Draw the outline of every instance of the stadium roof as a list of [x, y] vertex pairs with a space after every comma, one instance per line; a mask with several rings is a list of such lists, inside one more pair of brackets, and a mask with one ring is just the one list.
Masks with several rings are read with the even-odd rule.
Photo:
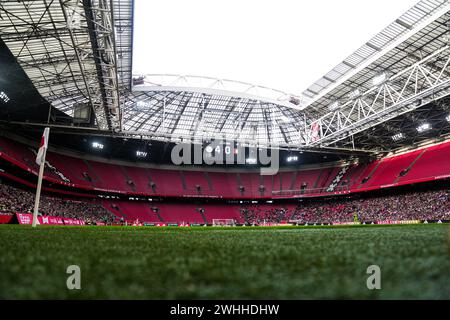
[[[303, 93], [310, 100], [309, 104], [311, 104], [336, 88], [358, 72], [363, 71], [369, 73], [374, 71], [368, 66], [386, 53], [390, 51], [406, 40], [413, 34], [432, 21], [437, 17], [433, 15], [441, 16], [448, 2], [444, 0], [427, 0], [421, 1], [368, 41], [352, 54], [322, 77], [309, 86]], [[367, 80], [370, 80], [381, 71], [391, 66], [387, 65], [384, 69], [381, 65], [377, 71], [376, 69], [374, 74], [367, 74]], [[418, 50], [427, 42], [423, 41], [420, 43], [415, 43], [415, 49]], [[358, 80], [353, 86], [363, 84], [365, 81]], [[399, 47], [397, 53], [403, 50]], [[416, 40], [411, 38], [410, 43]], [[389, 60], [388, 56], [385, 60]]]
[[[423, 0], [306, 90], [301, 98], [280, 91], [222, 79], [201, 78], [194, 76], [154, 75], [144, 79], [145, 91], [132, 90], [132, 62], [133, 8], [131, 0], [80, 0], [58, 1], [3, 1], [0, 6], [0, 35], [43, 97], [58, 109], [72, 116], [77, 104], [86, 103], [93, 106], [97, 128], [130, 136], [146, 136], [154, 139], [177, 141], [184, 137], [210, 137], [226, 135], [235, 139], [264, 145], [275, 144], [288, 147], [347, 146], [352, 138], [365, 139], [362, 133], [375, 126], [420, 108], [447, 95], [450, 90], [449, 57], [449, 18], [446, 14], [450, 8], [447, 0]], [[365, 148], [372, 149], [380, 147], [377, 142], [366, 140]], [[136, 78], [134, 84], [140, 84], [143, 79]], [[381, 79], [379, 84], [372, 83], [374, 78]]]
[[108, 1], [78, 1], [74, 0], [64, 1], [42, 0], [44, 1], [9, 1], [0, 3], [0, 35], [43, 97], [49, 101], [52, 105], [72, 117], [75, 104], [89, 103], [94, 108], [98, 127], [102, 129], [116, 127], [120, 128], [120, 109], [118, 100], [119, 94], [117, 83], [114, 32], [111, 22]]
[[[445, 0], [427, 0], [420, 2], [377, 35], [310, 87], [304, 93], [311, 100], [302, 107], [312, 115], [313, 122], [320, 123], [323, 131], [329, 131], [312, 144], [330, 145], [399, 115], [411, 111], [448, 94], [449, 60], [449, 2]], [[428, 90], [433, 94], [425, 97], [419, 93]], [[373, 81], [378, 78], [378, 83]]]

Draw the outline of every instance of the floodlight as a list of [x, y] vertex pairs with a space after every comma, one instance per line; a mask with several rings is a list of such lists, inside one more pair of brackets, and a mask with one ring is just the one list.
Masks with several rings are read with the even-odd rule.
[[339, 102], [337, 101], [335, 102], [329, 106], [329, 110], [332, 111], [333, 111], [337, 110], [340, 106]]
[[349, 95], [351, 99], [358, 97], [360, 94], [360, 93], [359, 89], [355, 89], [357, 90], [352, 91]]
[[136, 151], [136, 156], [142, 158], [148, 157], [147, 156], [148, 153], [144, 151]]
[[424, 123], [422, 124], [415, 129], [420, 133], [425, 132], [431, 129], [431, 125], [428, 123]]
[[405, 137], [406, 136], [402, 133], [398, 133], [392, 136], [391, 137], [393, 141], [399, 141], [404, 139]]
[[101, 143], [97, 142], [93, 142], [92, 145], [92, 146], [94, 149], [98, 149], [102, 150], [104, 147], [105, 146]]
[[6, 93], [2, 91], [0, 91], [0, 100], [4, 102], [5, 103], [9, 102], [10, 100], [10, 99]]

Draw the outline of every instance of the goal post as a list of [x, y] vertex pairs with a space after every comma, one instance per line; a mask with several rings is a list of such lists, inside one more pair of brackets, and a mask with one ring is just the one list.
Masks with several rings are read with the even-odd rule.
[[235, 226], [236, 224], [234, 219], [213, 219], [212, 221], [212, 225], [215, 226]]

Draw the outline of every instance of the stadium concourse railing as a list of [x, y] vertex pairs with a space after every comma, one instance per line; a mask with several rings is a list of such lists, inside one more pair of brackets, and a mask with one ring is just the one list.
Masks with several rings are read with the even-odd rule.
[[351, 191], [348, 186], [339, 186], [333, 191], [328, 193], [325, 189], [327, 188], [309, 189], [303, 189], [297, 190], [299, 189], [291, 190], [280, 190], [272, 191], [273, 196], [324, 196], [325, 192], [327, 196], [331, 194], [342, 194], [351, 192]]
[[[414, 150], [404, 154], [382, 159], [369, 164], [359, 165], [352, 165], [342, 178], [341, 182], [331, 191], [326, 190], [340, 170], [340, 167], [328, 168], [327, 174], [322, 174], [321, 169], [301, 170], [289, 172], [281, 172], [272, 178], [272, 186], [267, 186], [271, 178], [263, 177], [262, 180], [267, 191], [263, 194], [258, 192], [259, 185], [251, 182], [258, 178], [254, 173], [240, 173], [240, 180], [246, 185], [247, 191], [240, 194], [237, 190], [239, 185], [236, 179], [236, 173], [209, 173], [212, 184], [217, 183], [214, 190], [200, 193], [184, 189], [180, 185], [175, 192], [153, 192], [133, 190], [122, 181], [122, 183], [113, 183], [118, 179], [126, 180], [125, 173], [120, 179], [117, 175], [123, 166], [108, 164], [108, 168], [115, 171], [116, 177], [112, 180], [106, 180], [109, 171], [102, 169], [98, 172], [94, 171], [101, 167], [102, 163], [86, 162], [86, 167], [90, 165], [94, 175], [98, 175], [98, 181], [103, 177], [107, 183], [122, 186], [122, 189], [118, 189], [64, 181], [60, 179], [52, 172], [46, 172], [43, 179], [52, 185], [51, 191], [88, 197], [93, 197], [92, 191], [134, 197], [196, 198], [237, 199], [258, 199], [262, 200], [300, 198], [305, 197], [318, 197], [368, 191], [442, 179], [450, 178], [450, 141], [418, 150]], [[37, 169], [33, 168], [19, 156], [23, 150], [7, 150], [13, 147], [2, 138], [0, 142], [0, 158], [37, 177]], [[295, 184], [299, 185], [302, 181], [308, 181], [307, 186], [317, 185], [321, 188], [300, 188], [277, 190], [274, 186], [283, 184], [280, 177], [288, 176], [296, 174]], [[170, 178], [176, 177], [177, 170], [154, 170], [151, 174], [158, 174], [159, 181], [167, 180], [169, 185], [173, 179], [169, 179], [167, 175], [171, 174]], [[196, 180], [202, 172], [191, 172], [184, 170], [186, 174], [184, 179], [196, 178], [192, 181], [188, 181], [191, 185], [195, 184]], [[138, 179], [139, 173], [138, 168], [126, 167], [128, 172], [134, 179]], [[29, 182], [22, 179], [18, 182], [31, 186]], [[219, 188], [224, 180], [229, 180], [226, 186]], [[234, 189], [227, 195], [222, 194], [229, 189]], [[57, 186], [65, 186], [64, 190], [59, 190]], [[70, 156], [65, 156], [64, 160], [70, 161]], [[24, 145], [25, 152], [31, 152]], [[44, 190], [50, 191], [48, 187], [44, 187]], [[70, 172], [62, 172], [68, 176]], [[30, 158], [34, 155], [26, 154]], [[0, 172], [5, 177], [6, 173]], [[10, 174], [7, 178], [13, 178]]]

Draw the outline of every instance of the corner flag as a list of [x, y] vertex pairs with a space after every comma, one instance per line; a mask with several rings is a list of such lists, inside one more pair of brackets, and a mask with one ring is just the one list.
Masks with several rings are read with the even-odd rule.
[[45, 161], [45, 154], [48, 147], [49, 128], [45, 128], [43, 135], [41, 139], [40, 146], [37, 154], [36, 161], [37, 164], [40, 165]]
[[50, 128], [46, 127], [44, 131], [36, 159], [36, 163], [40, 166], [37, 188], [36, 193], [35, 204], [33, 214], [32, 226], [34, 227], [39, 223], [37, 218], [39, 206], [43, 175], [45, 166], [45, 162], [46, 152], [48, 147], [48, 143], [49, 133]]

